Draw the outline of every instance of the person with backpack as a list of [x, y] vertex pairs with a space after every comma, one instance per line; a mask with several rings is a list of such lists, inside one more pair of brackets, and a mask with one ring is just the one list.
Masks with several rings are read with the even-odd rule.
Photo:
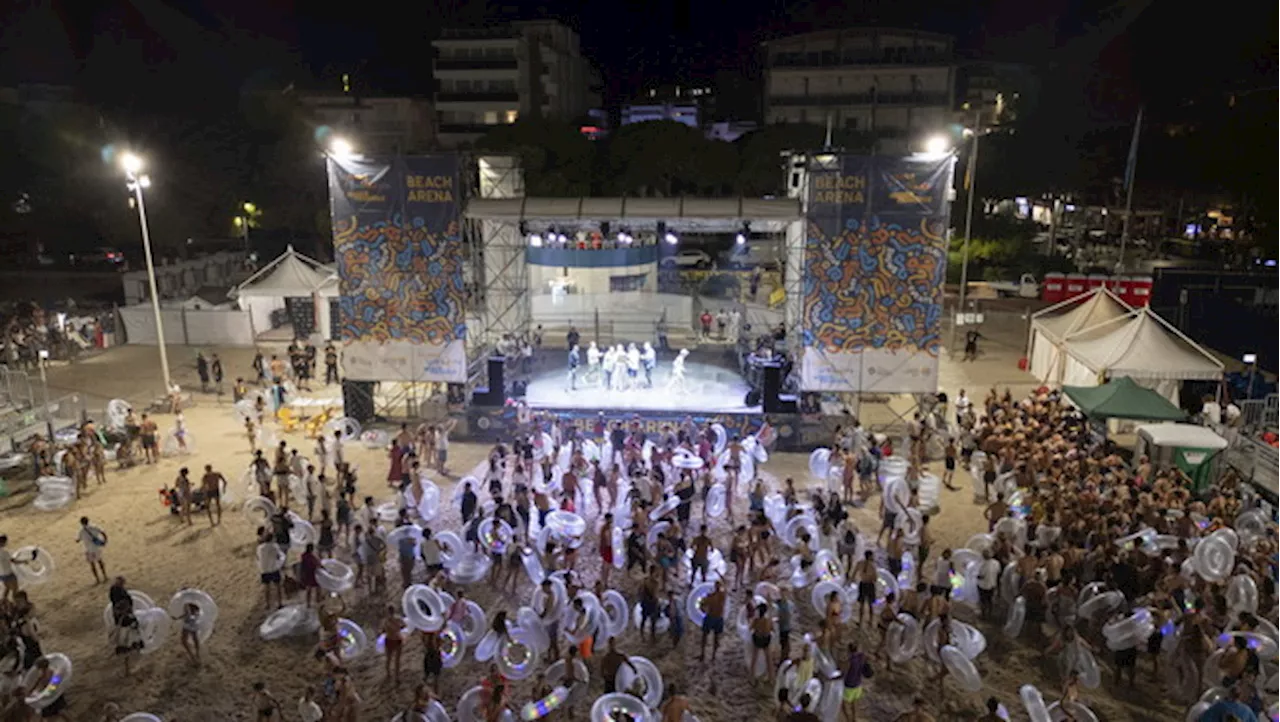
[[84, 546], [85, 557], [95, 578], [95, 584], [108, 582], [108, 578], [102, 556], [102, 549], [107, 544], [108, 538], [107, 534], [99, 528], [90, 524], [90, 519], [86, 516], [79, 519], [81, 527], [76, 540]]

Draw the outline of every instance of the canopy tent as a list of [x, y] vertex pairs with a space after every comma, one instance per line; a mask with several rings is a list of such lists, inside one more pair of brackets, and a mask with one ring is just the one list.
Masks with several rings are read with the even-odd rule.
[[1159, 468], [1175, 467], [1182, 470], [1193, 480], [1195, 489], [1199, 491], [1211, 483], [1216, 476], [1220, 452], [1228, 447], [1228, 442], [1222, 437], [1206, 427], [1181, 423], [1163, 423], [1138, 426], [1136, 430], [1138, 441], [1135, 451], [1135, 458], [1145, 455]]
[[[339, 296], [336, 270], [299, 253], [290, 244], [282, 254], [234, 289], [233, 294], [242, 309], [250, 311], [255, 335], [259, 336], [273, 329], [272, 317], [280, 318], [276, 311], [287, 308], [291, 323], [300, 326], [291, 331], [305, 335], [318, 331], [324, 339], [329, 337], [329, 299]], [[280, 326], [282, 331], [287, 330], [285, 326]], [[304, 323], [311, 328], [301, 327]]]
[[1138, 384], [1155, 390], [1172, 403], [1177, 404], [1180, 382], [1186, 380], [1216, 380], [1222, 378], [1223, 366], [1215, 357], [1146, 307], [1071, 334], [1065, 340], [1066, 355], [1062, 377], [1063, 385], [1096, 386], [1107, 378], [1128, 377], [1134, 379]]
[[1028, 355], [1030, 372], [1043, 383], [1054, 384], [1061, 383], [1065, 362], [1065, 339], [1074, 333], [1130, 314], [1133, 309], [1108, 288], [1100, 286], [1087, 293], [1072, 297], [1040, 311], [1032, 315]]
[[1186, 415], [1183, 411], [1153, 390], [1141, 387], [1129, 377], [1117, 377], [1099, 386], [1067, 386], [1063, 388], [1064, 394], [1089, 417], [1099, 419], [1109, 419], [1113, 418], [1158, 421], [1181, 421]]

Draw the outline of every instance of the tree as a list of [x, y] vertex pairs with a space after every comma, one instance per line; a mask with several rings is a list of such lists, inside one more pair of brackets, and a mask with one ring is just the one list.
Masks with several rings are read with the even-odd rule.
[[[626, 125], [616, 131], [607, 142], [607, 162], [608, 176], [604, 184], [611, 192], [631, 195], [668, 197], [696, 192], [707, 183], [708, 176], [703, 169], [708, 150], [705, 137], [696, 129], [675, 121], [662, 120]], [[723, 173], [721, 169], [711, 171], [711, 176]]]
[[572, 126], [536, 118], [520, 118], [515, 123], [497, 126], [474, 144], [477, 150], [513, 154], [521, 159], [527, 194], [533, 196], [571, 197], [591, 195], [595, 148], [591, 141]]
[[[810, 124], [777, 124], [766, 126], [738, 139], [740, 162], [736, 185], [738, 193], [745, 197], [758, 197], [768, 195], [783, 196], [786, 192], [783, 151], [812, 151], [821, 149], [825, 144], [826, 128]], [[848, 153], [864, 153], [870, 151], [871, 136], [853, 131], [836, 130], [833, 134], [833, 145]]]

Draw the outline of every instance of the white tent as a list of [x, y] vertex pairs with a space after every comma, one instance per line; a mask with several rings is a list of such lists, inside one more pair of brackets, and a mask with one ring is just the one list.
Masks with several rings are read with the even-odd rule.
[[319, 310], [316, 314], [316, 332], [328, 339], [328, 299], [338, 295], [337, 276], [334, 269], [295, 251], [291, 245], [283, 254], [265, 266], [237, 287], [233, 293], [242, 308], [251, 312], [255, 332], [260, 334], [271, 328], [270, 317], [274, 310], [285, 308], [285, 298], [310, 298]]
[[1072, 334], [1128, 315], [1133, 309], [1106, 287], [1098, 287], [1087, 293], [1076, 296], [1032, 314], [1028, 354], [1029, 370], [1041, 383], [1056, 384], [1061, 383], [1066, 359], [1065, 340]]
[[1155, 390], [1174, 403], [1178, 403], [1180, 382], [1186, 380], [1216, 380], [1222, 377], [1223, 365], [1211, 354], [1149, 309], [1144, 307], [1120, 318], [1113, 319], [1071, 334], [1065, 340], [1066, 357], [1060, 384], [1082, 386], [1097, 385], [1109, 377], [1128, 376], [1141, 385]]

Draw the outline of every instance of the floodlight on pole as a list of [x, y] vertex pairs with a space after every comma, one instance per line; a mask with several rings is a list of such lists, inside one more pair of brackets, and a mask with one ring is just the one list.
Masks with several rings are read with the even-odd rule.
[[341, 159], [351, 157], [354, 153], [354, 148], [350, 141], [342, 137], [334, 137], [329, 144], [329, 154], [337, 159]]
[[164, 397], [171, 393], [172, 383], [159, 302], [157, 285], [145, 206], [143, 189], [150, 187], [150, 177], [139, 173], [145, 165], [141, 157], [131, 152], [126, 152], [120, 156], [120, 164], [126, 175], [126, 186], [133, 194], [139, 220], [153, 313], [156, 325], [157, 342], [164, 385]]
[[927, 154], [941, 156], [951, 151], [952, 147], [951, 141], [947, 136], [939, 134], [930, 137], [926, 139], [924, 147]]
[[120, 164], [122, 168], [131, 180], [143, 169], [144, 163], [141, 157], [131, 152], [124, 152], [120, 158]]

